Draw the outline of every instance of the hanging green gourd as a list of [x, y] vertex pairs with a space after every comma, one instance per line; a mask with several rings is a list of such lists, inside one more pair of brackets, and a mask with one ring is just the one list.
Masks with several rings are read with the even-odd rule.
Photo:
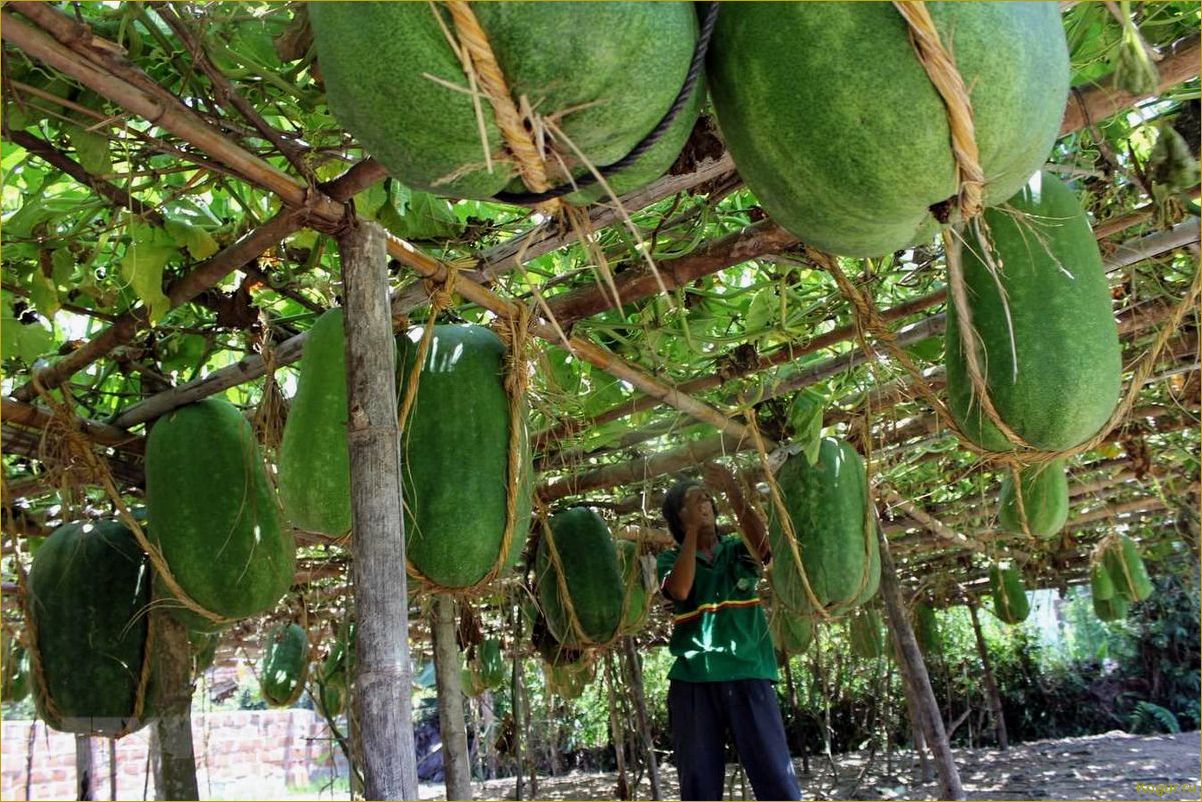
[[942, 638], [935, 609], [930, 603], [923, 601], [915, 604], [913, 616], [916, 639], [923, 653], [928, 656], [934, 656], [940, 654], [942, 650]]
[[1113, 581], [1102, 559], [1095, 559], [1090, 570], [1090, 584], [1092, 597], [1097, 600], [1107, 601], [1115, 597], [1116, 591]]
[[1005, 566], [995, 563], [990, 568], [989, 578], [994, 604], [994, 613], [1004, 624], [1019, 624], [1026, 619], [1030, 609], [1025, 587], [1020, 571], [1012, 565]]
[[883, 654], [884, 646], [882, 621], [879, 614], [874, 608], [862, 608], [853, 612], [848, 620], [849, 638], [853, 654], [862, 659], [870, 660], [879, 658]]
[[333, 308], [321, 315], [308, 333], [303, 348], [296, 394], [291, 401], [278, 456], [278, 488], [285, 516], [298, 528], [332, 537], [341, 537], [349, 533], [351, 525], [349, 453], [347, 439], [347, 379], [342, 308]]
[[595, 671], [595, 665], [592, 660], [582, 659], [575, 662], [554, 664], [544, 663], [543, 668], [549, 693], [567, 700], [572, 700], [578, 698], [593, 679]]
[[565, 645], [580, 648], [608, 643], [617, 635], [624, 609], [623, 584], [615, 546], [607, 524], [598, 514], [586, 507], [574, 507], [555, 514], [544, 528], [535, 558], [535, 582], [541, 608], [549, 630], [556, 640]]
[[475, 679], [475, 683], [485, 690], [497, 690], [502, 687], [507, 677], [506, 666], [502, 655], [500, 639], [495, 638], [487, 638], [475, 646], [475, 655], [471, 665], [471, 670]]
[[[1121, 382], [1121, 350], [1109, 289], [1096, 238], [1076, 194], [1051, 173], [1036, 173], [1004, 206], [985, 211], [982, 224], [967, 232], [964, 247], [957, 247], [963, 278], [963, 294], [956, 292], [956, 274], [952, 269], [947, 318], [945, 359], [949, 408], [963, 434], [979, 447], [999, 453], [1031, 448], [1052, 452], [1071, 449], [1089, 440], [1106, 424], [1118, 402]], [[972, 362], [962, 343], [973, 341]]]
[[1092, 602], [1095, 615], [1100, 621], [1111, 622], [1124, 619], [1129, 611], [1130, 602], [1119, 594], [1107, 599], [1093, 598]]
[[[147, 534], [151, 547], [159, 551], [172, 579], [160, 575], [166, 590], [177, 597], [178, 604], [170, 609], [193, 630], [201, 631], [272, 609], [291, 586], [295, 571], [295, 545], [290, 527], [280, 525], [275, 493], [270, 484], [251, 426], [238, 408], [223, 399], [210, 398], [174, 410], [157, 419], [146, 441]], [[188, 598], [176, 594], [177, 586]]]
[[[1058, 135], [1069, 91], [1069, 56], [1059, 9], [1055, 3], [861, 2], [781, 3], [732, 5], [719, 19], [709, 59], [711, 93], [723, 135], [743, 179], [772, 218], [812, 247], [848, 256], [877, 257], [932, 239], [939, 224], [956, 220], [965, 167], [957, 157], [972, 143], [983, 205], [996, 205], [1011, 197], [1046, 160]], [[962, 86], [972, 125], [969, 129], [954, 115], [924, 66], [949, 63], [920, 53], [918, 42], [940, 41], [953, 66], [946, 76]], [[932, 29], [920, 38], [902, 11], [928, 10]]]
[[801, 654], [808, 649], [813, 639], [813, 622], [808, 618], [794, 613], [775, 603], [769, 615], [769, 627], [774, 645], [777, 651], [786, 655]]
[[37, 713], [53, 730], [87, 735], [120, 737], [141, 728], [154, 714], [148, 705], [153, 645], [148, 624], [151, 598], [151, 570], [148, 559], [131, 532], [119, 522], [102, 520], [64, 524], [55, 530], [38, 549], [28, 575], [25, 600], [30, 674]]
[[292, 623], [275, 627], [269, 636], [259, 674], [260, 688], [263, 697], [271, 706], [284, 707], [292, 705], [300, 696], [304, 688], [309, 666], [310, 646], [307, 633], [299, 624]]
[[780, 493], [779, 505], [774, 497], [769, 523], [769, 537], [774, 558], [770, 581], [780, 603], [798, 614], [837, 617], [872, 598], [879, 586], [880, 562], [873, 511], [868, 507], [867, 484], [864, 461], [851, 445], [831, 438], [823, 438], [818, 448], [818, 459], [812, 466], [803, 454], [789, 457], [774, 478]]
[[1017, 470], [1021, 492], [1016, 492], [1016, 484], [1012, 472], [1008, 471], [1004, 476], [999, 497], [1000, 505], [999, 521], [1003, 529], [1018, 533], [1028, 533], [1039, 538], [1049, 538], [1055, 536], [1067, 522], [1069, 507], [1069, 492], [1064, 460], [1057, 459], [1050, 462], [1028, 466]]
[[522, 355], [524, 336], [512, 336], [510, 348], [488, 328], [471, 325], [439, 325], [422, 329], [418, 343], [406, 336], [398, 337], [402, 445], [402, 478], [408, 570], [419, 586], [436, 591], [464, 592], [487, 585], [515, 564], [521, 554], [530, 522], [532, 473], [526, 425], [526, 366]]
[[622, 634], [637, 634], [643, 627], [650, 611], [652, 588], [648, 582], [639, 555], [639, 543], [627, 540], [619, 540], [616, 546], [619, 565], [623, 581], [623, 612], [621, 630]]
[[1106, 537], [1098, 546], [1102, 556], [1102, 561], [1118, 595], [1130, 602], [1142, 601], [1151, 595], [1154, 589], [1137, 546], [1131, 538], [1122, 534], [1113, 534]]
[[[335, 117], [392, 175], [409, 186], [448, 196], [487, 199], [506, 191], [542, 191], [624, 158], [659, 124], [683, 90], [699, 34], [692, 3], [480, 3], [333, 3], [308, 6], [328, 102]], [[699, 75], [686, 105], [657, 144], [608, 180], [615, 194], [632, 190], [659, 176], [672, 164], [689, 134], [705, 93]], [[588, 202], [596, 192], [568, 200]]]

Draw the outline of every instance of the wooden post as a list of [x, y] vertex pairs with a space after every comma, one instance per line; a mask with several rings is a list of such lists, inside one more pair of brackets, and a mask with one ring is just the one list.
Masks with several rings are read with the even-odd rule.
[[109, 773], [109, 800], [117, 800], [117, 771], [116, 748], [116, 738], [108, 738], [108, 745]]
[[625, 761], [625, 736], [618, 713], [617, 704], [617, 690], [615, 676], [612, 663], [612, 654], [607, 653], [603, 657], [607, 691], [611, 741], [613, 743], [618, 777], [614, 795], [615, 799], [626, 800], [631, 798], [629, 781], [627, 775]]
[[151, 726], [156, 729], [159, 756], [155, 768], [155, 784], [159, 799], [182, 800], [199, 800], [191, 722], [192, 680], [192, 659], [187, 627], [161, 608], [152, 607], [149, 617], [149, 626], [155, 628], [154, 645], [154, 681], [151, 686], [155, 695], [151, 708], [159, 714]]
[[434, 655], [439, 722], [447, 800], [472, 800], [471, 777], [461, 672], [461, 657], [456, 638], [455, 601], [450, 595], [434, 593], [431, 620], [431, 631]]
[[483, 779], [495, 779], [498, 773], [498, 766], [496, 746], [495, 696], [492, 691], [486, 691], [480, 699], [481, 739], [481, 749], [483, 756]]
[[1008, 750], [1008, 739], [1000, 696], [989, 658], [986, 644], [980, 624], [975, 600], [969, 599], [967, 603], [974, 632], [977, 649], [982, 665], [986, 692], [991, 713], [996, 730], [999, 748], [1003, 751]]
[[910, 686], [918, 719], [926, 740], [930, 748], [939, 778], [941, 799], [958, 800], [965, 798], [958, 772], [954, 762], [940, 711], [936, 702], [924, 662], [913, 632], [908, 621], [888, 543], [880, 527], [877, 530], [881, 563], [880, 587], [890, 628], [897, 648], [897, 655], [904, 682]]
[[622, 641], [629, 673], [630, 688], [637, 723], [646, 754], [646, 762], [652, 800], [659, 800], [663, 798], [654, 746], [654, 741], [647, 712], [641, 661], [632, 636], [625, 636]]
[[523, 643], [523, 620], [518, 604], [509, 605], [514, 641], [511, 678], [511, 715], [513, 723], [512, 734], [512, 751], [516, 766], [515, 779], [515, 800], [522, 800], [524, 779], [523, 744], [525, 696], [521, 654], [517, 644]]
[[338, 237], [344, 286], [348, 400], [348, 437], [351, 483], [353, 571], [354, 600], [357, 613], [356, 666], [352, 699], [363, 747], [361, 757], [367, 799], [417, 799], [418, 789], [412, 720], [411, 673], [408, 635], [407, 583], [400, 475], [400, 448], [397, 415], [395, 351], [388, 295], [386, 234], [376, 223], [353, 224]]
[[93, 800], [92, 788], [93, 765], [90, 735], [76, 734], [75, 739], [76, 793], [76, 800]]

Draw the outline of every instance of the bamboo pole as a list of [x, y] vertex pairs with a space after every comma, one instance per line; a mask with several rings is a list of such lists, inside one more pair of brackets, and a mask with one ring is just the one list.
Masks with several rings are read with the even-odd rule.
[[461, 654], [457, 643], [456, 630], [455, 599], [447, 594], [435, 593], [432, 601], [431, 624], [436, 678], [439, 731], [441, 738], [446, 800], [472, 800], [472, 791], [468, 741], [464, 713], [464, 697], [461, 674]]
[[1151, 98], [1174, 86], [1198, 75], [1202, 49], [1199, 36], [1195, 34], [1180, 40], [1171, 47], [1169, 52], [1157, 66], [1159, 81], [1154, 92], [1142, 94], [1135, 94], [1115, 87], [1113, 74], [1086, 89], [1073, 88], [1060, 130], [1062, 136], [1092, 124], [1100, 122], [1120, 111], [1134, 106], [1141, 101]]
[[632, 636], [623, 636], [621, 645], [629, 678], [629, 688], [640, 738], [644, 749], [652, 800], [659, 800], [663, 798], [657, 758], [655, 753], [653, 736], [647, 711], [641, 659]]
[[352, 701], [361, 736], [365, 793], [368, 799], [417, 799], [418, 792], [412, 722], [411, 679], [404, 530], [401, 505], [401, 472], [396, 390], [394, 344], [387, 298], [387, 263], [383, 230], [374, 223], [350, 227], [339, 239], [344, 284], [348, 398], [348, 441], [350, 454], [354, 596], [357, 613], [356, 672]]
[[965, 799], [958, 771], [955, 765], [941, 715], [934, 695], [923, 659], [907, 616], [888, 542], [878, 529], [881, 570], [880, 588], [890, 629], [893, 634], [900, 668], [913, 696], [917, 715], [925, 739], [931, 750], [940, 783], [940, 798], [950, 800]]
[[93, 758], [91, 744], [91, 738], [87, 735], [77, 733], [74, 738], [75, 742], [76, 800], [93, 800]]
[[179, 800], [199, 800], [196, 772], [196, 760], [192, 733], [191, 704], [192, 700], [191, 653], [187, 627], [168, 613], [166, 607], [151, 608], [148, 625], [154, 629], [153, 678], [149, 691], [153, 702], [148, 708], [156, 712], [151, 726], [156, 729], [159, 758], [156, 763], [155, 784], [160, 799]]
[[981, 662], [986, 694], [994, 724], [1000, 750], [1004, 751], [1008, 750], [1008, 740], [1001, 699], [995, 679], [979, 619], [976, 601], [969, 597], [966, 601], [973, 629], [976, 646]]
[[618, 777], [614, 795], [614, 799], [625, 800], [633, 798], [626, 768], [626, 740], [617, 706], [617, 689], [613, 664], [613, 652], [608, 652], [601, 656], [604, 663], [604, 678], [607, 691], [607, 701], [609, 720], [610, 738], [613, 745]]

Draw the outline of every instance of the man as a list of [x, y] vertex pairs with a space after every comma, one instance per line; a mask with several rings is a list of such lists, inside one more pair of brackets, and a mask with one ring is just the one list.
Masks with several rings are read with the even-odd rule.
[[657, 565], [661, 592], [674, 603], [674, 627], [669, 650], [677, 658], [669, 674], [668, 706], [682, 800], [721, 800], [724, 788], [726, 731], [730, 733], [758, 800], [798, 800], [800, 795], [773, 683], [779, 679], [772, 639], [756, 588], [762, 569], [771, 556], [763, 521], [747, 505], [733, 474], [712, 463], [702, 471], [707, 484], [726, 493], [746, 542], [738, 536], [716, 537], [717, 507], [707, 485], [683, 479], [668, 491], [662, 510], [677, 547], [660, 555]]

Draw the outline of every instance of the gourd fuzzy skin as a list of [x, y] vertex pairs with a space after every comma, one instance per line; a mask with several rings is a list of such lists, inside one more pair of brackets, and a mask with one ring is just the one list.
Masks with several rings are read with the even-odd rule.
[[[449, 196], [488, 199], [504, 189], [523, 190], [488, 101], [482, 99], [483, 141], [475, 108], [468, 87], [463, 66], [446, 39], [454, 29], [445, 11], [427, 3], [315, 3], [308, 8], [330, 108], [340, 123], [397, 178], [409, 186]], [[550, 119], [593, 165], [608, 165], [626, 155], [662, 118], [683, 85], [697, 37], [697, 19], [691, 3], [472, 3], [514, 99], [525, 97], [540, 116]], [[676, 140], [682, 146], [689, 126], [686, 119], [658, 154], [648, 154], [633, 167], [645, 171], [649, 162], [668, 168], [676, 154], [666, 155]], [[577, 176], [585, 171], [571, 147], [559, 146], [560, 155]], [[485, 157], [486, 146], [492, 160], [491, 172]]]
[[[711, 92], [722, 132], [740, 173], [770, 216], [805, 242], [822, 250], [853, 257], [882, 256], [932, 238], [938, 225], [931, 208], [955, 197], [958, 188], [946, 107], [917, 58], [905, 20], [890, 3], [836, 2], [750, 2], [728, 6], [720, 16], [708, 57]], [[1069, 90], [1069, 57], [1058, 6], [1054, 3], [931, 2], [927, 5], [944, 46], [952, 53], [970, 96], [985, 185], [984, 204], [998, 204], [1012, 196], [1045, 161], [1057, 137]]]
[[[1001, 208], [986, 210], [984, 218], [1005, 299], [982, 257], [988, 243], [970, 234], [962, 251], [963, 272], [975, 329], [981, 345], [980, 359], [991, 400], [1002, 419], [1022, 438], [1040, 450], [1061, 451], [1077, 446], [1099, 432], [1118, 404], [1121, 385], [1121, 348], [1109, 290], [1097, 242], [1074, 192], [1050, 173], [1038, 173]], [[956, 305], [948, 303], [945, 358], [949, 409], [967, 438], [991, 451], [1011, 451], [1016, 448], [982, 411], [971, 384], [961, 346]]]

